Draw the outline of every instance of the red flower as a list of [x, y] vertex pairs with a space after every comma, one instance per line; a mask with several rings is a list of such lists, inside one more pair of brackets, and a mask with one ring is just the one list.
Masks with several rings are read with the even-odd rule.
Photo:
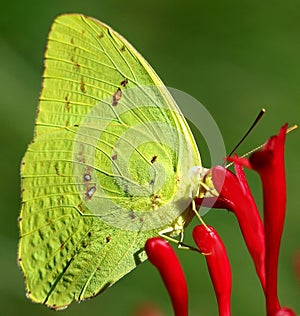
[[188, 316], [188, 292], [185, 277], [179, 261], [174, 251], [170, 245], [164, 240], [160, 238], [155, 237], [147, 240], [145, 246], [145, 250], [150, 261], [159, 271], [163, 280], [168, 291], [173, 305], [173, 309], [176, 316]]
[[283, 229], [286, 209], [286, 186], [284, 160], [284, 147], [287, 129], [287, 123], [280, 130], [278, 135], [271, 137], [266, 143], [261, 150], [253, 153], [249, 159], [239, 158], [229, 159], [255, 170], [259, 173], [262, 183], [263, 189], [264, 211], [264, 220], [265, 242], [266, 256], [265, 260], [266, 274], [266, 295], [267, 315], [271, 316], [282, 310], [279, 303], [277, 286], [278, 280], [278, 262], [281, 238]]
[[212, 226], [199, 225], [193, 228], [193, 237], [197, 245], [200, 250], [205, 256], [211, 279], [213, 284], [217, 299], [218, 303], [219, 311], [219, 316], [230, 316], [231, 314], [230, 309], [231, 283], [231, 273], [230, 264], [227, 255], [225, 247], [221, 239], [216, 231]]
[[247, 183], [243, 169], [239, 164], [235, 164], [236, 175], [224, 167], [218, 166], [212, 168], [212, 179], [215, 187], [219, 194], [217, 208], [221, 204], [225, 208], [233, 212], [236, 216], [247, 247], [255, 265], [256, 270], [261, 282], [263, 289], [265, 289], [265, 256], [264, 233], [263, 225], [255, 202]]
[[287, 128], [287, 124], [281, 128], [278, 136], [272, 136], [260, 151], [253, 153], [250, 157], [249, 161], [252, 168], [258, 172], [261, 178], [263, 188], [264, 204], [265, 241], [266, 249], [266, 278], [267, 286], [266, 291], [267, 315], [273, 315], [280, 307], [277, 291], [278, 273], [278, 261], [280, 245], [283, 228], [286, 209], [286, 187], [284, 161], [284, 147]]

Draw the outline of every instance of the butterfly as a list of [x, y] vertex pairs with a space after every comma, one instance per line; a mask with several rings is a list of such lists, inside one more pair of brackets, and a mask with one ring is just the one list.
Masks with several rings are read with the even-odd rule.
[[22, 194], [21, 211], [19, 219], [20, 239], [17, 259], [25, 277], [28, 298], [54, 309], [66, 308], [73, 300], [81, 301], [99, 294], [146, 259], [144, 244], [148, 238], [159, 235], [163, 232], [170, 236], [180, 235], [194, 215], [190, 205], [198, 189], [199, 173], [193, 172], [201, 167], [200, 156], [190, 128], [171, 95], [149, 64], [124, 38], [107, 25], [87, 16], [76, 14], [66, 14], [56, 18], [50, 30], [46, 50], [42, 87], [36, 119], [34, 138], [27, 150], [21, 165]]

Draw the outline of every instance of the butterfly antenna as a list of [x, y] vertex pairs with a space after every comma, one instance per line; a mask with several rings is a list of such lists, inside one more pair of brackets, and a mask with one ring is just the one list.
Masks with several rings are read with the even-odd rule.
[[242, 143], [245, 139], [250, 133], [265, 113], [265, 108], [261, 109], [258, 115], [253, 123], [241, 139], [231, 151], [228, 155], [229, 156], [231, 156]]
[[297, 129], [298, 127], [295, 123], [294, 125], [288, 128], [286, 134], [287, 134]]
[[[263, 144], [259, 146], [246, 153], [239, 157], [243, 158], [246, 157], [259, 150], [265, 145]], [[299, 127], [296, 124], [292, 126], [287, 129], [286, 134], [287, 134], [297, 129]], [[233, 166], [233, 162], [231, 162], [225, 166], [227, 168], [231, 166], [232, 164]]]

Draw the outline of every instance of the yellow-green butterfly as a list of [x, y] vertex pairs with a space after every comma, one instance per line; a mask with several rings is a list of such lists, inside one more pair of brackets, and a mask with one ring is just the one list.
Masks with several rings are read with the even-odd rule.
[[192, 169], [201, 165], [200, 156], [190, 130], [183, 116], [169, 93], [153, 70], [139, 53], [122, 37], [108, 26], [94, 19], [81, 15], [71, 14], [59, 16], [53, 23], [48, 40], [43, 78], [43, 84], [36, 121], [34, 139], [29, 146], [22, 163], [22, 206], [19, 221], [20, 228], [19, 263], [25, 275], [28, 296], [35, 302], [42, 303], [54, 309], [64, 308], [74, 300], [80, 301], [94, 296], [111, 285], [147, 258], [143, 250], [146, 239], [164, 232], [172, 236], [180, 234], [193, 216], [190, 204], [197, 191], [199, 174]]

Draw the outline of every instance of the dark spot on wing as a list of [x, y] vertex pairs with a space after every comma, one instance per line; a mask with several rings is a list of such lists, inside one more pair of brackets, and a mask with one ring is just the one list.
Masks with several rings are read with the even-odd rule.
[[89, 188], [88, 188], [86, 192], [85, 197], [87, 199], [91, 199], [95, 192], [96, 192], [96, 188], [97, 187], [93, 186]]
[[152, 179], [149, 183], [149, 185], [154, 185], [154, 180]]
[[123, 80], [120, 84], [121, 86], [126, 87], [127, 83], [128, 83], [128, 79], [127, 78]]
[[67, 95], [64, 97], [66, 110], [69, 111], [70, 109], [70, 105], [69, 96]]
[[81, 203], [77, 205], [78, 208], [80, 213], [84, 213], [85, 211], [82, 206], [82, 203]]
[[102, 39], [104, 36], [103, 32], [102, 32], [98, 35], [98, 39]]
[[115, 106], [117, 105], [120, 100], [122, 96], [122, 92], [121, 88], [118, 88], [116, 92], [113, 95], [112, 105]]
[[85, 173], [83, 177], [84, 182], [88, 182], [91, 181], [92, 177], [91, 177], [90, 173]]
[[60, 247], [60, 249], [64, 249], [65, 245], [65, 243], [62, 243]]
[[111, 159], [114, 161], [117, 160], [117, 153], [113, 154], [115, 155], [112, 155]]
[[23, 220], [22, 219], [21, 217], [18, 217], [18, 220], [19, 222]]
[[110, 236], [106, 236], [106, 243], [110, 242], [111, 238]]
[[77, 71], [78, 70], [80, 69], [80, 64], [78, 62], [74, 62], [74, 65]]
[[92, 234], [89, 230], [88, 235], [89, 239], [92, 235]]
[[129, 214], [130, 219], [134, 220], [136, 217], [136, 216], [132, 210]]
[[73, 55], [70, 59], [71, 61], [74, 65], [76, 70], [79, 70], [80, 69], [80, 65], [74, 58], [74, 57]]
[[81, 79], [80, 88], [80, 90], [84, 93], [86, 93], [85, 82], [84, 83], [83, 79]]
[[155, 155], [154, 155], [151, 160], [151, 162], [152, 164], [156, 162], [158, 157]]
[[126, 48], [125, 45], [123, 45], [120, 50], [122, 51], [120, 52], [125, 52]]
[[78, 161], [82, 163], [85, 163], [85, 158], [84, 157], [79, 155], [78, 157]]
[[152, 206], [153, 210], [157, 210], [157, 209], [159, 205], [161, 200], [159, 195], [155, 194], [152, 198]]
[[58, 165], [56, 163], [55, 166], [54, 165], [56, 175], [60, 176], [61, 175], [59, 171]]

